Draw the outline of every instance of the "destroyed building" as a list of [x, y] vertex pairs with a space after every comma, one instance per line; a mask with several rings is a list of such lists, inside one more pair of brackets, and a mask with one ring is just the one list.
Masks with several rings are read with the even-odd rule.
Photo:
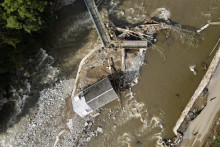
[[108, 77], [106, 77], [83, 90], [78, 94], [72, 98], [72, 102], [73, 110], [81, 117], [83, 117], [87, 115], [97, 109], [101, 107], [118, 98], [118, 96], [112, 86], [110, 81]]

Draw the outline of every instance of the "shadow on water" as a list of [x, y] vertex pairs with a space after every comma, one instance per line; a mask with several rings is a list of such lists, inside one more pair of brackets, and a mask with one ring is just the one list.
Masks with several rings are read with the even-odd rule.
[[[92, 22], [89, 17], [87, 10], [85, 6], [84, 1], [75, 1], [74, 5], [66, 6], [57, 14], [57, 18], [53, 27], [49, 28], [45, 34], [43, 39], [44, 41], [44, 48], [48, 51], [46, 52], [54, 58], [54, 66], [58, 66], [64, 64], [65, 60], [74, 56], [78, 50], [80, 50], [89, 40], [88, 35], [92, 28], [91, 29]], [[37, 77], [32, 77], [29, 79], [32, 87], [27, 99], [26, 100], [23, 108], [21, 113], [17, 115], [16, 104], [17, 98], [13, 99], [9, 102], [5, 104], [0, 112], [0, 133], [6, 132], [8, 128], [13, 126], [17, 123], [24, 117], [30, 114], [31, 109], [37, 107], [37, 103], [40, 96], [40, 91], [47, 88], [52, 88], [58, 81], [51, 81], [45, 84], [41, 84], [37, 83], [42, 79], [38, 79], [39, 81], [33, 80]], [[61, 74], [59, 78], [62, 78], [62, 74], [64, 73], [64, 76], [70, 76], [74, 70], [75, 71], [78, 66], [79, 62], [75, 62], [70, 65], [66, 68], [61, 68]], [[19, 86], [24, 85], [25, 78], [20, 74], [18, 81], [15, 86]], [[39, 73], [43, 76], [39, 78], [44, 78], [44, 74], [40, 72], [46, 72], [40, 69]], [[31, 70], [37, 67], [33, 65], [32, 69], [29, 71], [36, 72]], [[19, 95], [19, 99], [22, 99], [22, 94], [21, 97]], [[88, 24], [91, 27], [87, 27]], [[19, 89], [20, 87], [15, 88]]]
[[71, 64], [64, 67], [61, 66], [64, 65], [66, 61], [74, 57], [79, 50], [83, 48], [85, 44], [89, 42], [89, 37], [88, 37], [93, 27], [93, 25], [84, 2], [85, 1], [77, 1], [73, 4], [75, 5], [70, 5], [65, 7], [58, 13], [56, 17], [57, 17], [56, 22], [52, 28], [46, 33], [45, 38], [44, 46], [47, 51], [51, 55], [55, 58], [55, 65], [60, 67], [62, 73], [66, 76], [71, 76], [73, 71], [75, 71], [78, 66], [79, 62], [80, 61], [73, 63], [69, 63]]
[[15, 103], [13, 102], [9, 102], [3, 105], [1, 110], [0, 113], [0, 134], [5, 132], [7, 129], [8, 125], [7, 125], [10, 119], [10, 118], [14, 112]]
[[[7, 103], [3, 105], [0, 111], [0, 134], [6, 132], [8, 128], [12, 127], [18, 123], [21, 119], [27, 115], [31, 115], [31, 111], [33, 108], [37, 108], [38, 104], [37, 103], [39, 99], [40, 95], [40, 91], [44, 90], [45, 89], [49, 89], [54, 87], [56, 83], [59, 83], [59, 80], [52, 80], [49, 82], [45, 83], [38, 82], [44, 80], [45, 76], [45, 74], [41, 74], [43, 70], [47, 74], [48, 74], [46, 70], [50, 70], [50, 67], [47, 67], [51, 64], [49, 60], [50, 59], [45, 59], [46, 63], [42, 63], [46, 65], [44, 66], [43, 64], [40, 70], [38, 70], [36, 64], [35, 64], [31, 62], [26, 65], [26, 69], [18, 72], [16, 76], [17, 77], [11, 77], [14, 79], [8, 95], [9, 99]], [[30, 73], [30, 78], [28, 79], [24, 76], [24, 72]], [[30, 83], [31, 87], [30, 89], [26, 86], [27, 82]], [[36, 60], [38, 59], [33, 59]], [[38, 60], [41, 61], [43, 60]]]

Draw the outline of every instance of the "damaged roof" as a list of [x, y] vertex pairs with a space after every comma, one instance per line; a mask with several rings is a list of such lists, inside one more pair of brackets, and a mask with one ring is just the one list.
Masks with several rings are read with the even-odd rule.
[[94, 84], [93, 84], [87, 88], [80, 92], [81, 93], [73, 98], [75, 99], [72, 99], [73, 107], [74, 111], [82, 117], [90, 113], [94, 110], [99, 108], [118, 98], [118, 96], [112, 86], [110, 81], [108, 77], [106, 77]]

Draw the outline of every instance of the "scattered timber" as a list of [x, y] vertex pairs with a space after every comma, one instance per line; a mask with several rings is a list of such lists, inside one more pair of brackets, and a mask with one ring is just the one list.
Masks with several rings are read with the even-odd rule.
[[[155, 41], [154, 34], [159, 31], [164, 30], [173, 31], [179, 36], [183, 38], [190, 38], [188, 34], [194, 34], [195, 32], [186, 29], [182, 29], [179, 25], [170, 25], [163, 22], [158, 22], [154, 20], [150, 19], [146, 20], [143, 24], [132, 27], [121, 28], [116, 26], [110, 22], [105, 25], [98, 10], [94, 0], [84, 0], [87, 8], [94, 24], [100, 39], [102, 43], [102, 47], [97, 48], [93, 50], [87, 55], [84, 57], [80, 63], [71, 97], [73, 106], [73, 108], [85, 108], [85, 113], [79, 115], [84, 116], [90, 113], [91, 109], [85, 105], [88, 101], [86, 98], [85, 89], [91, 86], [105, 78], [108, 77], [114, 90], [118, 94], [119, 98], [121, 98], [122, 92], [130, 89], [133, 85], [137, 84], [136, 80], [138, 79], [140, 66], [143, 64], [147, 48], [151, 45], [156, 46], [153, 44]], [[79, 103], [87, 107], [82, 107], [76, 106], [76, 101], [78, 101]], [[163, 51], [159, 48], [156, 47], [159, 52], [163, 56]], [[97, 99], [101, 100], [102, 96], [98, 96]], [[120, 100], [120, 105], [122, 105], [121, 99]], [[97, 105], [96, 109], [100, 108]], [[101, 104], [100, 107], [104, 105]]]

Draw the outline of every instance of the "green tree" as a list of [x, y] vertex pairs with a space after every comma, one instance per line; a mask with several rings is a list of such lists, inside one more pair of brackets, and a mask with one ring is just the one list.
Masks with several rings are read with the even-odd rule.
[[216, 140], [215, 138], [213, 145], [214, 143], [214, 147], [220, 147], [220, 126], [218, 126], [217, 131]]
[[2, 10], [0, 10], [0, 19], [2, 19], [6, 21], [6, 26], [7, 28], [18, 29], [18, 30], [22, 29], [30, 33], [33, 31], [37, 31], [41, 29], [42, 28], [44, 24], [44, 20], [42, 18], [42, 14], [46, 8], [48, 4], [48, 2], [47, 1], [39, 0], [4, 0], [1, 4]]

